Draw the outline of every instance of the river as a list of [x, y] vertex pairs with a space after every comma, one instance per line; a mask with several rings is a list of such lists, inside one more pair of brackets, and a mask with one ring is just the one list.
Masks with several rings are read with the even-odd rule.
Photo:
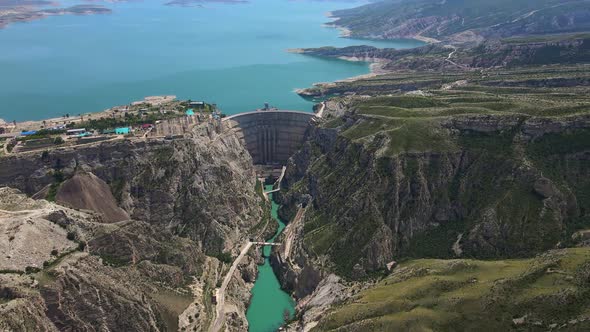
[[[295, 311], [295, 302], [291, 297], [280, 288], [279, 282], [270, 265], [269, 256], [271, 252], [271, 246], [264, 246], [262, 250], [265, 257], [264, 264], [259, 266], [258, 276], [252, 291], [252, 295], [251, 302], [247, 311], [247, 316], [250, 332], [275, 332], [284, 322], [286, 310], [291, 318]], [[278, 235], [279, 236], [284, 229], [286, 225], [278, 216], [278, 211], [279, 205], [272, 199], [272, 193], [268, 195], [271, 202], [271, 213], [272, 217], [279, 225], [278, 229], [274, 236], [267, 240], [272, 243]], [[270, 185], [265, 187], [266, 191], [272, 190], [274, 186]]]
[[[164, 6], [165, 0], [127, 1], [96, 1], [92, 2], [112, 8], [112, 14], [83, 16], [62, 15], [26, 23], [13, 24], [0, 30], [0, 101], [0, 118], [10, 121], [36, 120], [57, 116], [100, 111], [116, 105], [122, 105], [152, 95], [175, 95], [182, 99], [204, 100], [210, 103], [217, 103], [224, 113], [230, 115], [259, 108], [265, 102], [283, 109], [312, 111], [312, 103], [299, 97], [293, 90], [310, 86], [316, 82], [328, 82], [369, 73], [368, 63], [324, 59], [286, 52], [290, 48], [332, 46], [371, 45], [379, 47], [406, 48], [421, 46], [422, 42], [411, 40], [375, 41], [340, 38], [337, 30], [321, 26], [329, 20], [325, 15], [329, 11], [359, 5], [366, 1], [344, 0], [253, 0], [241, 3], [203, 2], [202, 7], [192, 8]], [[251, 332], [273, 332], [283, 323], [285, 310], [293, 316], [295, 303], [289, 295], [283, 292], [266, 257], [252, 292], [252, 301], [247, 313]], [[272, 241], [286, 226], [277, 216], [278, 205], [272, 201], [272, 215], [280, 227]], [[60, 0], [63, 6], [78, 4], [83, 0]], [[265, 256], [270, 255], [271, 247], [263, 247]]]
[[[192, 8], [164, 6], [165, 0], [125, 1], [92, 1], [111, 8], [113, 14], [81, 16], [66, 15], [50, 17], [31, 22], [12, 24], [0, 30], [0, 101], [0, 117], [8, 121], [35, 120], [63, 115], [100, 111], [116, 105], [122, 105], [152, 95], [172, 94], [182, 99], [204, 100], [218, 105], [227, 115], [255, 109], [266, 102], [281, 108], [311, 111], [312, 105], [294, 93], [294, 89], [307, 87], [314, 83], [337, 80], [368, 73], [368, 64], [324, 59], [285, 52], [290, 48], [370, 44], [374, 46], [404, 48], [419, 46], [421, 42], [409, 40], [389, 41], [371, 41], [340, 38], [337, 30], [321, 26], [330, 20], [324, 15], [329, 11], [359, 5], [361, 1], [259, 0], [235, 4], [203, 2], [202, 7]], [[59, 0], [62, 6], [77, 4], [83, 0]]]

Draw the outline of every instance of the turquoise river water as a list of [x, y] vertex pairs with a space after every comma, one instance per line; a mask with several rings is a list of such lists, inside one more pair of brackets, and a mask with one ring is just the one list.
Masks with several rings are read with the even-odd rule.
[[[363, 1], [347, 0], [252, 0], [246, 3], [232, 4], [202, 2], [202, 7], [190, 8], [164, 6], [165, 0], [153, 0], [121, 2], [94, 0], [114, 10], [112, 14], [84, 16], [55, 16], [32, 22], [13, 24], [0, 31], [0, 119], [20, 121], [99, 111], [117, 105], [122, 105], [152, 95], [172, 94], [182, 99], [202, 100], [218, 104], [225, 114], [232, 114], [252, 110], [267, 102], [280, 108], [311, 111], [312, 104], [296, 95], [293, 90], [310, 86], [316, 82], [327, 82], [369, 73], [369, 64], [324, 59], [285, 52], [290, 48], [331, 46], [370, 45], [381, 47], [406, 48], [420, 46], [421, 42], [409, 40], [375, 41], [339, 38], [338, 30], [322, 27], [329, 19], [324, 15], [329, 11], [359, 5]], [[254, 287], [252, 301], [247, 313], [251, 332], [274, 332], [283, 322], [285, 310], [294, 315], [294, 301], [282, 290], [266, 258]], [[286, 225], [277, 217], [278, 205], [272, 202], [272, 216], [280, 225], [276, 237]], [[59, 0], [62, 6], [80, 4], [81, 0]], [[264, 255], [270, 254], [270, 248], [264, 247]]]
[[[97, 0], [92, 2], [112, 8], [112, 14], [83, 16], [66, 15], [50, 17], [27, 23], [15, 23], [0, 31], [0, 118], [19, 121], [98, 111], [153, 95], [173, 94], [183, 99], [203, 100], [218, 104], [226, 114], [233, 114], [254, 109], [267, 102], [284, 109], [311, 110], [312, 104], [295, 95], [294, 89], [307, 87], [316, 82], [331, 81], [368, 73], [368, 64], [318, 58], [285, 52], [290, 48], [370, 44], [375, 46], [403, 48], [419, 46], [421, 42], [408, 40], [392, 41], [374, 41], [340, 38], [337, 30], [321, 26], [330, 20], [324, 15], [329, 11], [362, 4], [353, 0], [338, 1], [290, 0], [252, 0], [246, 3], [234, 4], [203, 2], [203, 7], [191, 8], [164, 6], [165, 0], [151, 0], [122, 2]], [[62, 6], [78, 4], [83, 0], [59, 0]]]
[[[265, 258], [264, 264], [259, 266], [258, 276], [252, 291], [252, 296], [250, 305], [247, 311], [247, 316], [250, 332], [272, 332], [277, 330], [284, 322], [285, 312], [288, 312], [289, 317], [293, 317], [295, 303], [291, 296], [280, 289], [280, 285], [273, 271], [268, 258], [271, 252], [271, 246], [264, 246], [262, 250]], [[271, 203], [271, 213], [272, 217], [279, 225], [278, 229], [274, 236], [267, 241], [274, 242], [275, 238], [281, 234], [286, 225], [278, 216], [278, 211], [279, 205], [272, 199], [272, 192], [269, 196]], [[264, 187], [266, 191], [273, 190], [273, 185]]]

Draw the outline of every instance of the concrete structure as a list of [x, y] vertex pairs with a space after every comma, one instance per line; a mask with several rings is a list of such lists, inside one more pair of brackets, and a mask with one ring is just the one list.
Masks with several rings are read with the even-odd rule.
[[297, 151], [303, 142], [311, 121], [316, 115], [312, 113], [297, 111], [275, 110], [262, 110], [238, 114], [224, 118], [223, 121], [224, 129], [229, 130], [235, 130], [237, 134], [243, 142], [253, 158], [254, 164], [265, 165], [285, 165], [288, 159], [293, 153]]

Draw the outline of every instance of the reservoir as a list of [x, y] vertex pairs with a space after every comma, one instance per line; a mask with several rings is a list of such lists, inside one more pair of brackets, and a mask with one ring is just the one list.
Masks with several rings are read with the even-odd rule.
[[[259, 266], [259, 270], [257, 279], [253, 288], [251, 302], [247, 311], [247, 317], [249, 325], [249, 332], [275, 332], [284, 322], [285, 316], [292, 317], [295, 311], [295, 302], [288, 294], [281, 290], [280, 285], [273, 271], [268, 257], [271, 252], [271, 246], [263, 246], [264, 264]], [[283, 231], [286, 225], [278, 216], [278, 211], [279, 205], [275, 203], [270, 192], [269, 197], [271, 201], [271, 213], [272, 217], [279, 225], [278, 229], [274, 236], [267, 241], [274, 242], [275, 238]], [[267, 185], [264, 190], [268, 191], [273, 189], [273, 185]]]
[[[339, 38], [338, 30], [321, 26], [331, 20], [324, 15], [329, 11], [363, 4], [355, 1], [252, 0], [232, 4], [206, 1], [195, 7], [164, 6], [165, 0], [92, 2], [113, 9], [111, 14], [78, 16], [72, 15], [54, 16], [30, 22], [12, 24], [0, 30], [0, 101], [0, 118], [9, 121], [58, 117], [67, 113], [74, 115], [96, 111], [142, 99], [146, 96], [170, 94], [182, 99], [204, 100], [211, 103], [217, 103], [224, 113], [233, 114], [255, 109], [267, 102], [280, 108], [311, 111], [312, 104], [296, 95], [294, 89], [308, 87], [313, 83], [337, 80], [368, 73], [368, 64], [324, 59], [286, 52], [292, 48], [369, 44], [380, 47], [406, 48], [420, 46], [421, 42], [408, 40], [390, 41], [374, 41]], [[82, 0], [62, 0], [60, 6], [78, 5]]]
[[[112, 9], [112, 14], [79, 16], [69, 15], [49, 17], [32, 22], [12, 24], [0, 30], [0, 118], [9, 121], [35, 120], [100, 111], [116, 105], [123, 105], [153, 95], [175, 95], [180, 99], [201, 100], [216, 104], [227, 115], [254, 110], [265, 102], [282, 109], [312, 111], [313, 104], [296, 95], [295, 89], [308, 87], [317, 82], [328, 82], [369, 73], [368, 63], [325, 59], [286, 52], [291, 48], [333, 46], [370, 45], [379, 47], [406, 48], [421, 46], [422, 42], [410, 40], [376, 41], [340, 38], [338, 30], [322, 26], [331, 19], [325, 16], [330, 11], [360, 5], [363, 1], [347, 0], [255, 0], [226, 3], [222, 1], [202, 1], [200, 6], [180, 7], [163, 5], [167, 0], [123, 1], [97, 1], [92, 2]], [[251, 332], [272, 332], [282, 325], [286, 317], [293, 317], [295, 304], [290, 295], [282, 291], [266, 257], [252, 291], [252, 297], [247, 316]], [[279, 224], [278, 232], [268, 241], [272, 241], [284, 230], [285, 224], [277, 215], [278, 205], [272, 201], [272, 218]], [[80, 4], [83, 0], [60, 0], [61, 7]], [[262, 248], [265, 257], [270, 255], [271, 247]]]

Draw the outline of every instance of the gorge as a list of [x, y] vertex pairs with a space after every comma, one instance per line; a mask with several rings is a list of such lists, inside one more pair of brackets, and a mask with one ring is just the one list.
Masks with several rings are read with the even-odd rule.
[[[322, 34], [336, 32], [324, 28], [311, 43], [307, 38], [318, 18], [310, 11], [330, 7], [330, 2], [265, 1], [236, 2], [221, 14], [218, 1], [182, 1], [166, 6], [120, 2], [105, 4], [115, 14], [84, 17], [50, 17], [24, 26], [11, 25], [1, 33], [57, 22], [103, 22], [141, 14], [126, 23], [151, 21], [146, 33], [176, 29], [178, 34], [168, 39], [153, 33], [165, 43], [216, 27], [210, 38], [229, 31], [207, 20], [224, 22], [233, 17], [263, 46], [238, 52], [217, 52], [194, 71], [183, 66], [196, 55], [184, 48], [175, 55], [138, 47], [145, 59], [176, 59], [167, 68], [155, 66], [151, 73], [137, 60], [138, 78], [170, 86], [178, 96], [151, 97], [127, 105], [144, 83], [106, 84], [114, 90], [88, 101], [89, 108], [112, 100], [112, 91], [120, 93], [124, 104], [103, 112], [30, 122], [0, 123], [0, 330], [15, 331], [279, 331], [584, 331], [590, 329], [590, 46], [587, 1], [542, 0], [539, 5], [526, 0], [476, 1], [388, 0], [332, 13], [335, 26], [356, 37], [384, 39], [361, 47], [353, 39], [340, 39], [332, 46], [325, 46]], [[18, 76], [4, 63], [16, 86], [4, 81], [4, 94], [15, 100], [52, 105], [52, 99], [19, 98], [18, 88], [28, 79]], [[398, 37], [422, 38], [432, 44], [400, 42], [416, 48], [387, 48]], [[289, 94], [278, 105], [251, 111], [277, 92]], [[253, 39], [229, 34], [223, 45], [239, 48]], [[213, 98], [206, 90], [219, 88], [213, 82], [234, 80], [251, 91], [228, 84]], [[199, 39], [189, 44], [207, 55], [216, 43]], [[178, 14], [165, 30], [157, 20], [159, 12]], [[294, 53], [282, 52], [295, 41], [308, 45]], [[368, 61], [379, 71], [340, 81], [334, 79], [366, 73]], [[236, 67], [224, 67], [231, 55], [241, 55]], [[250, 66], [261, 54], [267, 55], [265, 64]], [[12, 46], [4, 57], [22, 57]], [[266, 15], [280, 12], [282, 5], [294, 15]], [[251, 73], [267, 66], [283, 69]], [[200, 94], [204, 101], [182, 100]], [[311, 84], [320, 76], [329, 82]], [[160, 74], [177, 71], [165, 80]], [[115, 62], [105, 73], [123, 64]], [[284, 27], [272, 29], [278, 20]], [[40, 85], [48, 76], [39, 75]]]

